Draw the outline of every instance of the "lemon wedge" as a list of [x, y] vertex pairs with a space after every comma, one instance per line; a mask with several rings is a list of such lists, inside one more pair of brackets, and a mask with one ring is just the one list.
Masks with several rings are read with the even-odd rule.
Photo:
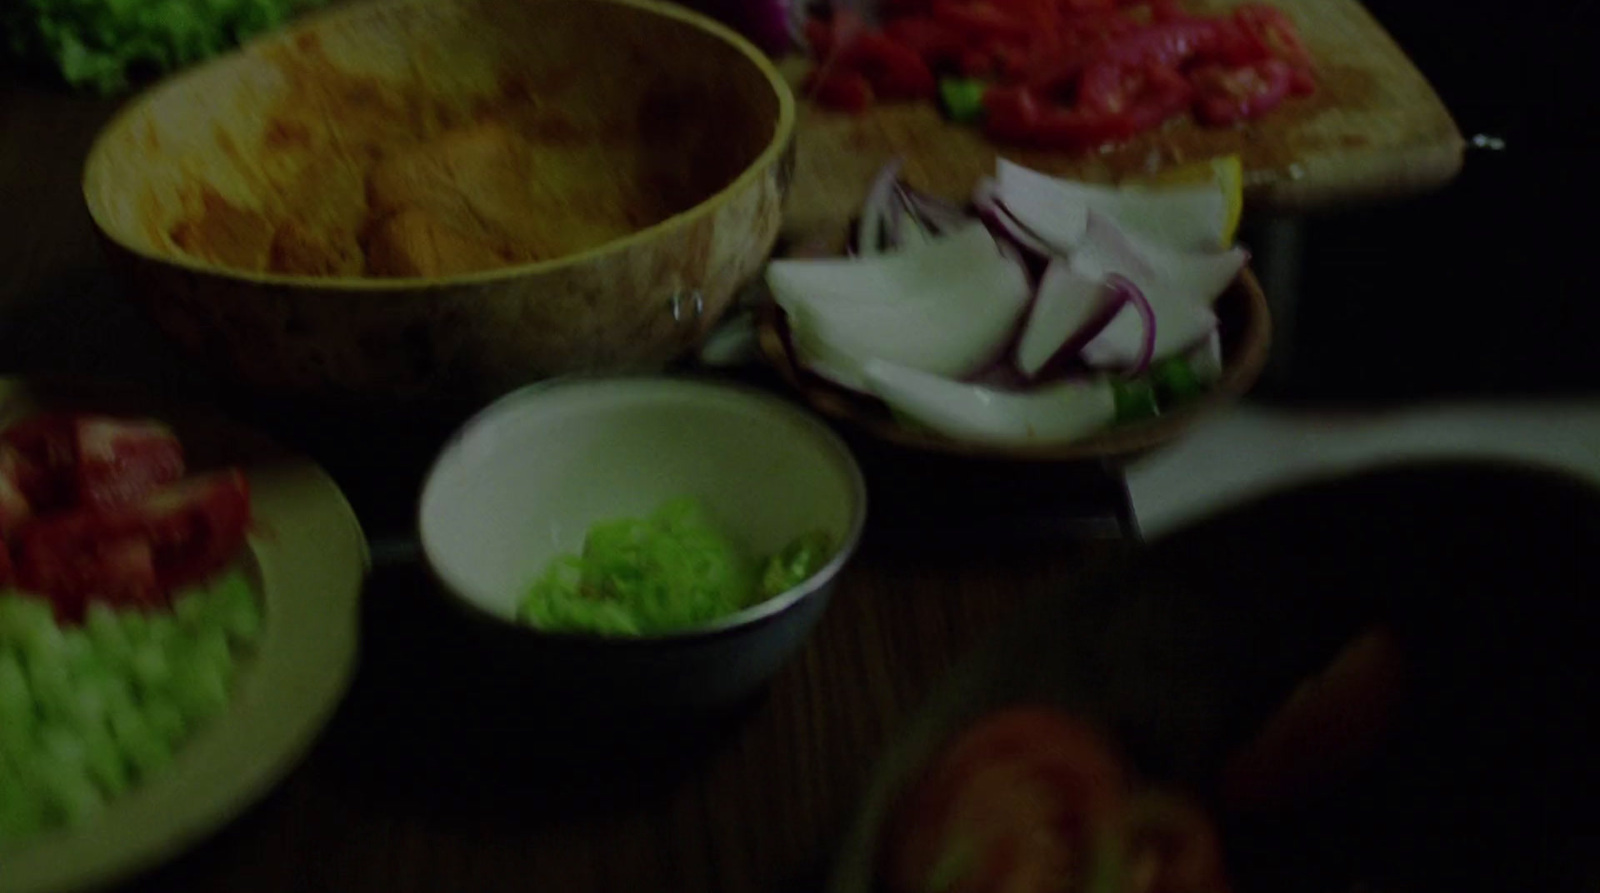
[[1228, 155], [1171, 167], [1158, 172], [1149, 182], [1154, 186], [1195, 186], [1211, 184], [1218, 189], [1223, 199], [1223, 219], [1221, 247], [1227, 247], [1233, 243], [1242, 214], [1243, 202], [1243, 165], [1239, 155]]

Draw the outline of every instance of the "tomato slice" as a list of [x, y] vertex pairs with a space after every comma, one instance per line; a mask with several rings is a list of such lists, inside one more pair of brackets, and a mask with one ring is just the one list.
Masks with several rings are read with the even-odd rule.
[[892, 889], [904, 893], [1027, 893], [1090, 888], [1117, 851], [1116, 826], [1123, 795], [1122, 768], [1098, 733], [1076, 720], [1048, 707], [1014, 707], [989, 715], [958, 737], [898, 804], [885, 850], [884, 875]]
[[1142, 792], [1131, 799], [1128, 808], [1125, 845], [1127, 849], [1127, 884], [1124, 893], [1226, 893], [1228, 888], [1219, 837], [1208, 815], [1190, 800], [1170, 793], [1151, 791]]
[[14, 556], [17, 580], [24, 588], [51, 598], [63, 620], [78, 621], [90, 601], [106, 601], [119, 606], [157, 606], [165, 604], [173, 590], [213, 575], [235, 559], [244, 546], [250, 523], [249, 483], [238, 469], [196, 477], [156, 492], [133, 504], [65, 511], [27, 526], [18, 534]]

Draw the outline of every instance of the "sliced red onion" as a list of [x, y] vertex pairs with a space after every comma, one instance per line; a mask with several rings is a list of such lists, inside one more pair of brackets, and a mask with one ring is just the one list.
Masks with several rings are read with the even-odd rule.
[[1097, 212], [1116, 220], [1122, 228], [1143, 240], [1180, 252], [1216, 251], [1224, 242], [1227, 204], [1223, 191], [1211, 183], [1190, 186], [1164, 185], [1153, 187], [1141, 185], [1119, 186], [1091, 184], [1048, 176], [1002, 159], [997, 162], [996, 176], [1001, 196], [1011, 202], [1024, 221], [1046, 234], [1083, 235], [1083, 211]]
[[992, 189], [980, 184], [974, 199], [974, 205], [980, 219], [996, 234], [1021, 248], [1035, 265], [1041, 267], [1037, 274], [1042, 275], [1042, 267], [1053, 256], [1066, 253], [1060, 247], [1056, 246], [1026, 225], [995, 195]]
[[1039, 282], [1028, 316], [1022, 328], [1015, 353], [1018, 368], [1027, 376], [1037, 377], [1048, 369], [1053, 371], [1076, 359], [1083, 346], [1105, 329], [1123, 306], [1124, 298], [1100, 280], [1080, 275], [1063, 259], [1057, 258], [1050, 262]]
[[1070, 251], [1084, 238], [1088, 205], [1069, 197], [1064, 199], [1050, 185], [1054, 179], [1002, 160], [997, 165], [995, 177], [981, 184], [974, 201], [981, 202], [987, 191], [989, 199], [1004, 206], [1008, 215], [1035, 237], [1059, 253]]
[[953, 203], [908, 188], [904, 190], [905, 196], [912, 207], [928, 228], [936, 234], [964, 225], [974, 219], [973, 215]]
[[874, 178], [858, 217], [859, 221], [855, 244], [858, 255], [862, 257], [874, 257], [882, 252], [886, 224], [896, 216], [895, 201], [895, 190], [903, 159], [896, 158], [885, 165]]
[[1155, 353], [1157, 330], [1157, 320], [1155, 312], [1142, 290], [1130, 280], [1118, 274], [1111, 274], [1106, 279], [1107, 287], [1120, 296], [1119, 304], [1132, 306], [1141, 318], [1144, 326], [1144, 333], [1140, 352], [1128, 372], [1128, 377], [1137, 377], [1147, 371]]

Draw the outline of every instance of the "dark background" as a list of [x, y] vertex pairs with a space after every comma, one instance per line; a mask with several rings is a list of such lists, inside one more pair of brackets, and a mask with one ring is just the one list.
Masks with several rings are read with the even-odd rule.
[[1260, 397], [1297, 400], [1406, 400], [1447, 396], [1593, 393], [1600, 384], [1594, 338], [1600, 331], [1600, 311], [1589, 272], [1594, 226], [1596, 98], [1592, 87], [1600, 19], [1593, 3], [1451, 3], [1428, 0], [1369, 0], [1367, 5], [1428, 76], [1469, 140], [1480, 133], [1505, 140], [1505, 151], [1469, 150], [1463, 175], [1442, 193], [1405, 202], [1318, 217], [1307, 221], [1295, 333], [1289, 345], [1287, 378], [1267, 383]]

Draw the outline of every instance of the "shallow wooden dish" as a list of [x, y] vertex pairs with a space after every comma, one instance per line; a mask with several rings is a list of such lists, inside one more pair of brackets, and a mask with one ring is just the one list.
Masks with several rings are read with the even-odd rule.
[[1058, 461], [1117, 461], [1130, 459], [1179, 437], [1196, 420], [1249, 391], [1259, 377], [1267, 360], [1271, 338], [1271, 320], [1266, 298], [1255, 275], [1247, 268], [1216, 304], [1224, 361], [1223, 376], [1205, 397], [1175, 412], [1149, 421], [1118, 426], [1077, 442], [1033, 447], [1002, 448], [964, 443], [934, 434], [911, 430], [898, 424], [881, 401], [847, 390], [803, 368], [791, 351], [784, 314], [772, 300], [763, 303], [758, 320], [758, 341], [765, 358], [815, 411], [846, 423], [880, 440], [910, 449], [976, 458]]
[[[101, 134], [87, 161], [83, 185], [88, 208], [115, 268], [165, 331], [188, 350], [260, 391], [409, 401], [483, 399], [535, 379], [572, 372], [628, 371], [658, 368], [698, 341], [723, 312], [737, 287], [760, 270], [776, 238], [793, 162], [794, 99], [787, 85], [763, 54], [726, 28], [677, 6], [646, 0], [376, 0], [326, 11], [172, 79], [132, 102]], [[605, 185], [629, 219], [657, 220], [614, 240], [537, 262], [444, 278], [337, 278], [242, 272], [179, 251], [171, 230], [196, 209], [204, 185], [241, 208], [268, 210], [316, 163], [333, 193], [340, 182], [361, 202], [367, 190], [348, 168], [339, 138], [352, 114], [306, 114], [287, 137], [274, 118], [303, 100], [293, 90], [310, 60], [367, 83], [351, 89], [395, 90], [467, 109], [515, 83], [542, 135], [536, 169], [550, 183], [549, 215], [575, 219], [586, 187]], [[602, 136], [621, 146], [618, 155], [677, 175], [671, 198], [629, 164], [596, 164], [587, 151]]]

